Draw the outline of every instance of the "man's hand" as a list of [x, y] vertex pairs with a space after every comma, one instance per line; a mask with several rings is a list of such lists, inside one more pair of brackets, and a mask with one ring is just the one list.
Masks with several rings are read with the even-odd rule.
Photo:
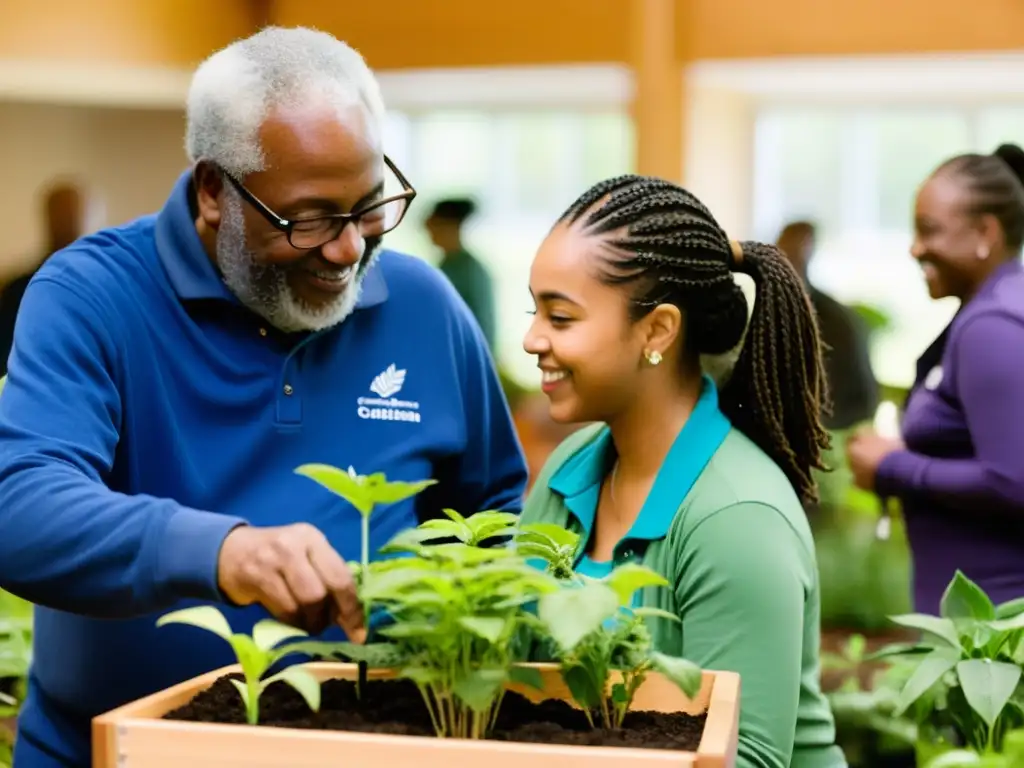
[[339, 624], [353, 642], [363, 642], [366, 636], [362, 607], [358, 600], [351, 571], [320, 531], [308, 524], [300, 523], [281, 527], [262, 527], [242, 526], [231, 531], [223, 542], [218, 561], [218, 585], [227, 598], [238, 605], [261, 604], [277, 619], [315, 634], [322, 632], [333, 620]]

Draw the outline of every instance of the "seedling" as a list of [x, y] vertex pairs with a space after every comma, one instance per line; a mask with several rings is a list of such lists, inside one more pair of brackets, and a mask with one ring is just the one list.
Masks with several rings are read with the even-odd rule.
[[563, 527], [550, 523], [533, 523], [522, 525], [514, 535], [514, 545], [518, 554], [527, 558], [536, 558], [542, 560], [553, 577], [560, 580], [572, 580], [574, 576], [574, 567], [576, 554], [580, 539], [579, 535]]
[[232, 679], [232, 683], [239, 692], [246, 710], [248, 724], [257, 724], [259, 715], [259, 697], [270, 684], [279, 681], [289, 684], [300, 694], [312, 711], [318, 711], [320, 703], [320, 682], [309, 671], [298, 665], [290, 666], [268, 678], [262, 679], [267, 670], [282, 658], [292, 653], [303, 652], [302, 643], [277, 647], [285, 640], [307, 636], [304, 631], [267, 618], [256, 623], [251, 636], [233, 632], [223, 614], [213, 606], [199, 606], [172, 612], [161, 617], [157, 622], [158, 627], [173, 623], [190, 625], [210, 631], [227, 641], [234, 650], [243, 673], [244, 682]]
[[[595, 712], [604, 728], [620, 728], [633, 703], [634, 696], [650, 671], [656, 670], [671, 680], [690, 698], [700, 690], [702, 673], [699, 667], [685, 660], [653, 651], [650, 633], [644, 622], [644, 618], [657, 617], [678, 621], [678, 617], [654, 607], [631, 607], [634, 593], [641, 588], [668, 585], [668, 580], [642, 565], [623, 564], [602, 580], [583, 579], [583, 585], [568, 584], [560, 590], [541, 597], [538, 609], [540, 619], [547, 627], [556, 645], [562, 676], [573, 697], [593, 726]], [[621, 681], [611, 684], [612, 671], [620, 672]]]
[[[361, 556], [358, 578], [364, 588], [369, 577], [369, 524], [372, 513], [378, 505], [392, 504], [411, 498], [437, 482], [432, 479], [414, 482], [393, 481], [388, 482], [384, 473], [375, 473], [369, 476], [359, 475], [351, 465], [346, 471], [325, 464], [306, 464], [295, 469], [296, 473], [310, 478], [328, 490], [344, 499], [357, 509], [361, 516]], [[366, 681], [367, 671], [367, 662], [359, 662], [358, 691], [360, 695]], [[371, 607], [364, 600], [364, 624], [369, 630]]]
[[483, 738], [493, 726], [508, 680], [540, 686], [537, 671], [516, 666], [515, 640], [520, 629], [537, 618], [523, 610], [523, 606], [559, 588], [558, 582], [545, 572], [532, 567], [508, 547], [481, 548], [461, 541], [436, 544], [424, 543], [438, 536], [480, 542], [506, 530], [509, 521], [502, 513], [486, 512], [466, 518], [449, 514], [453, 527], [425, 523], [413, 533], [406, 532], [393, 539], [385, 549], [404, 552], [407, 556], [372, 563], [372, 578], [362, 581], [361, 600], [385, 608], [395, 622], [379, 632], [389, 640], [388, 644], [363, 646], [342, 643], [337, 652], [359, 661], [396, 667], [399, 676], [412, 681], [419, 688], [438, 737]]

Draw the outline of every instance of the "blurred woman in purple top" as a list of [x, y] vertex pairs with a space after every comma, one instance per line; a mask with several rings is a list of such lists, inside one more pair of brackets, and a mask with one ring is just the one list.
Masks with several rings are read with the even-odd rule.
[[921, 187], [916, 202], [913, 256], [920, 264], [932, 298], [957, 297], [962, 305], [954, 318], [918, 361], [917, 372], [902, 424], [903, 442], [890, 440], [868, 429], [857, 434], [848, 442], [847, 453], [857, 484], [882, 496], [901, 499], [914, 563], [915, 610], [937, 614], [943, 590], [958, 568], [978, 583], [997, 602], [1024, 596], [1024, 269], [1021, 258], [1024, 230], [1024, 152], [1017, 146], [1003, 145], [992, 155], [963, 154], [942, 164]]

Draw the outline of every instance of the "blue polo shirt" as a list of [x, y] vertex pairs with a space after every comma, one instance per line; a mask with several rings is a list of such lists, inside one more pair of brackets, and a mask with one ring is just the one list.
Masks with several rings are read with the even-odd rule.
[[[29, 696], [19, 723], [19, 768], [44, 765], [41, 746], [73, 765], [89, 765], [89, 719], [106, 710], [235, 660], [227, 643], [198, 629], [153, 626], [164, 612], [205, 601], [219, 602], [215, 566], [222, 539], [240, 520], [261, 526], [308, 522], [319, 528], [346, 560], [360, 557], [359, 514], [351, 506], [293, 470], [306, 462], [320, 462], [403, 480], [437, 478], [440, 484], [414, 500], [381, 509], [371, 518], [371, 550], [446, 505], [468, 514], [483, 509], [519, 510], [528, 472], [486, 343], [466, 306], [440, 273], [417, 259], [385, 250], [366, 274], [358, 309], [339, 326], [319, 333], [281, 334], [241, 305], [223, 284], [197, 237], [190, 174], [185, 173], [160, 212], [87, 237], [49, 259], [31, 281], [20, 310], [8, 378], [0, 403], [0, 585], [36, 603], [34, 657]], [[236, 610], [221, 606], [235, 631], [246, 631], [267, 613], [259, 606]], [[340, 640], [340, 629], [324, 636]]]

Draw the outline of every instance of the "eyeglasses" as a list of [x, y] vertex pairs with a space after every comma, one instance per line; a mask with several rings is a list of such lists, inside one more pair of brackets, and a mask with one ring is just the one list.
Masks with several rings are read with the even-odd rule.
[[244, 199], [258, 211], [273, 227], [286, 234], [289, 243], [296, 249], [308, 250], [320, 247], [337, 238], [348, 224], [354, 224], [363, 238], [379, 237], [394, 229], [401, 222], [417, 192], [389, 158], [385, 155], [384, 162], [395, 176], [403, 191], [398, 194], [390, 196], [352, 212], [289, 220], [278, 215], [251, 192], [238, 179], [226, 172], [222, 172]]

